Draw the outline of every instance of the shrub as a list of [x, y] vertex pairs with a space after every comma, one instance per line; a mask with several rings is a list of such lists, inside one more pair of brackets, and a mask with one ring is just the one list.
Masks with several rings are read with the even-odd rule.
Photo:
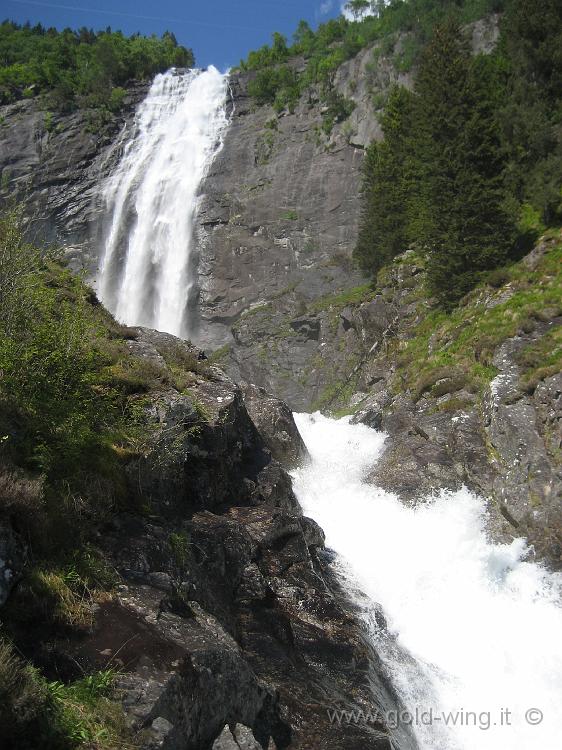
[[40, 737], [45, 734], [45, 726], [48, 720], [49, 696], [46, 684], [31, 667], [27, 666], [15, 653], [13, 647], [0, 637], [0, 745], [7, 750], [12, 750], [36, 747]]

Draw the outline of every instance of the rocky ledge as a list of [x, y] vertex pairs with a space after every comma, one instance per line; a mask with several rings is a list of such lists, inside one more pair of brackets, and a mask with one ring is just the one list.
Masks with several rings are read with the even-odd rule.
[[[381, 725], [332, 725], [327, 710], [351, 705], [368, 710], [394, 705], [391, 691], [377, 678], [376, 655], [332, 574], [322, 531], [312, 519], [304, 517], [292, 490], [290, 478], [278, 458], [291, 465], [308, 458], [288, 407], [256, 387], [242, 390], [219, 369], [205, 363], [200, 352], [187, 343], [153, 331], [135, 329], [127, 333], [131, 356], [164, 368], [170, 347], [181, 347], [183, 356], [203, 363], [186, 391], [166, 387], [147, 393], [142, 402], [148, 441], [143, 450], [126, 464], [126, 481], [135, 499], [130, 510], [115, 514], [97, 530], [96, 548], [120, 576], [115, 592], [96, 601], [90, 627], [54, 635], [23, 639], [28, 656], [49, 674], [64, 682], [110, 667], [117, 669], [119, 694], [139, 746], [146, 750], [307, 749], [383, 750], [391, 747], [388, 731]], [[16, 586], [9, 597], [18, 600], [18, 555], [12, 550], [12, 572]], [[1, 537], [3, 548], [15, 546], [9, 534]]]

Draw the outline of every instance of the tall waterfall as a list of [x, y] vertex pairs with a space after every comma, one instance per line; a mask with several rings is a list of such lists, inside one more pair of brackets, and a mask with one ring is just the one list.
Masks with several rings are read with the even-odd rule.
[[121, 322], [130, 325], [142, 325], [181, 336], [189, 334], [188, 305], [196, 283], [192, 267], [195, 219], [198, 207], [200, 184], [221, 145], [221, 140], [227, 124], [226, 107], [227, 77], [211, 66], [207, 71], [169, 72], [156, 77], [146, 98], [137, 110], [133, 135], [126, 145], [119, 165], [106, 184], [104, 197], [109, 221], [105, 238], [105, 248], [97, 282], [100, 298]]
[[[294, 472], [295, 490], [305, 513], [315, 519], [327, 533], [327, 544], [339, 554], [339, 568], [349, 587], [364, 594], [356, 594], [373, 639], [405, 708], [403, 714], [388, 717], [390, 725], [410, 724], [421, 750], [558, 750], [562, 726], [562, 618], [560, 577], [527, 560], [524, 539], [508, 544], [495, 544], [486, 539], [486, 504], [465, 490], [432, 498], [414, 508], [404, 505], [393, 495], [365, 483], [363, 478], [381, 452], [385, 436], [364, 426], [350, 424], [348, 419], [336, 421], [318, 415], [297, 415], [297, 424], [312, 456], [312, 464]], [[381, 604], [389, 627], [385, 629], [373, 615], [373, 602]]]

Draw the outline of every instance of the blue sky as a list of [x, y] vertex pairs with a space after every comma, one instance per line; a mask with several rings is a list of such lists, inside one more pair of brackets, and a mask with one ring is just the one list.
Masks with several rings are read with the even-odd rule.
[[167, 29], [174, 32], [179, 42], [194, 49], [198, 66], [213, 64], [222, 69], [234, 65], [251, 50], [269, 41], [273, 31], [280, 31], [290, 38], [300, 19], [304, 18], [314, 27], [320, 22], [338, 15], [342, 2], [338, 0], [205, 0], [157, 0], [33, 0], [0, 0], [0, 19], [9, 19], [19, 22], [41, 23], [46, 26], [78, 28], [84, 26], [100, 29], [109, 25], [128, 34], [138, 31], [145, 34], [160, 34]]

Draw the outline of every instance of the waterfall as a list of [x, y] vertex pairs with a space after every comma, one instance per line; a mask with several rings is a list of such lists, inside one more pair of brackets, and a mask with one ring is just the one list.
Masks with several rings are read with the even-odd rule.
[[125, 324], [147, 326], [179, 336], [188, 336], [190, 328], [187, 309], [196, 288], [193, 267], [194, 223], [198, 208], [200, 184], [222, 144], [222, 136], [227, 125], [226, 106], [227, 77], [212, 67], [204, 71], [177, 72], [173, 70], [156, 77], [147, 96], [137, 109], [132, 136], [125, 146], [122, 158], [103, 189], [108, 223], [105, 233], [105, 246], [96, 286], [102, 302]]
[[[293, 472], [295, 490], [305, 513], [315, 519], [326, 531], [327, 545], [338, 553], [338, 567], [348, 586], [362, 609], [367, 627], [406, 711], [387, 717], [390, 725], [409, 724], [421, 750], [557, 750], [560, 746], [562, 675], [562, 618], [560, 576], [526, 559], [527, 548], [524, 539], [507, 544], [492, 543], [486, 536], [486, 503], [465, 490], [441, 494], [410, 508], [394, 496], [363, 481], [383, 448], [384, 436], [362, 425], [351, 425], [348, 418], [337, 421], [318, 415], [296, 415], [297, 424], [313, 458], [310, 465]], [[383, 608], [387, 629], [373, 615], [375, 602]]]

